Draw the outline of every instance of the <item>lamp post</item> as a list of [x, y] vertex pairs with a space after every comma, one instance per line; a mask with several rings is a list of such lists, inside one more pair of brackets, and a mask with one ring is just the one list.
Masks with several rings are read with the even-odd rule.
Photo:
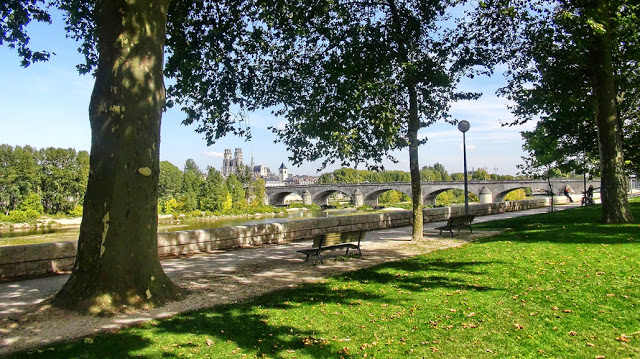
[[464, 188], [465, 210], [465, 215], [469, 215], [468, 192], [467, 164], [466, 155], [466, 141], [465, 134], [470, 128], [470, 124], [468, 121], [464, 120], [458, 123], [458, 128], [463, 134], [463, 148], [464, 170]]

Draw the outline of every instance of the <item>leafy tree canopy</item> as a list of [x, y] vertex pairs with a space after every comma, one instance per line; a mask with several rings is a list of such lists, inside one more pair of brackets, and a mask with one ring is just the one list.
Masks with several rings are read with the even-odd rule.
[[[554, 163], [563, 168], [573, 168], [583, 173], [597, 153], [602, 183], [603, 223], [620, 223], [633, 221], [626, 197], [627, 182], [624, 167], [633, 163], [624, 161], [625, 149], [637, 141], [636, 126], [630, 125], [637, 122], [637, 107], [633, 107], [633, 94], [637, 93], [639, 61], [637, 21], [640, 9], [637, 2], [624, 0], [606, 1], [602, 0], [568, 1], [559, 0], [546, 2], [520, 1], [516, 13], [519, 21], [511, 31], [520, 33], [511, 45], [509, 85], [500, 92], [517, 103], [513, 110], [518, 118], [514, 123], [523, 123], [539, 115], [541, 123], [532, 133], [525, 134], [527, 150], [534, 156], [543, 156], [529, 161], [531, 168], [538, 164], [549, 167]], [[544, 139], [546, 135], [557, 139]]]
[[[524, 22], [523, 36], [518, 39], [519, 45], [510, 63], [509, 84], [499, 92], [515, 102], [513, 111], [517, 118], [512, 124], [520, 124], [534, 119], [538, 120], [536, 130], [524, 132], [525, 148], [530, 155], [543, 156], [542, 152], [554, 152], [553, 165], [564, 171], [575, 170], [579, 173], [587, 172], [597, 174], [592, 162], [599, 159], [597, 140], [597, 128], [594, 122], [592, 79], [594, 69], [591, 64], [589, 45], [589, 33], [595, 24], [592, 17], [585, 16], [579, 7], [565, 6], [556, 1], [556, 7], [537, 7], [538, 14]], [[637, 133], [638, 101], [637, 90], [639, 83], [637, 63], [638, 57], [638, 36], [637, 25], [631, 25], [637, 17], [637, 7], [621, 1], [611, 6], [618, 6], [612, 29], [614, 37], [619, 44], [613, 53], [621, 119], [624, 123], [625, 155], [632, 159], [627, 165], [637, 168], [635, 152], [631, 150], [629, 145], [637, 141]], [[545, 136], [557, 137], [550, 149]], [[542, 163], [550, 161], [539, 157]]]

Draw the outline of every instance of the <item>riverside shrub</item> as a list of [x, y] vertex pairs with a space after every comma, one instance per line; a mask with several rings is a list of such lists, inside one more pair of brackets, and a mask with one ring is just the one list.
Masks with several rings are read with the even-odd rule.
[[26, 222], [28, 218], [27, 213], [26, 211], [16, 210], [11, 210], [9, 214], [9, 220], [12, 222], [17, 223]]

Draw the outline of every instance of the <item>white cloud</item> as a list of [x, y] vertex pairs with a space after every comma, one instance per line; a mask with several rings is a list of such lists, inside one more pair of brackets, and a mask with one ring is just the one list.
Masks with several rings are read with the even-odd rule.
[[277, 123], [274, 127], [278, 130], [284, 130], [286, 126], [286, 122], [282, 121], [281, 121]]
[[[475, 151], [477, 148], [477, 146], [472, 144], [466, 144], [466, 147], [467, 151]], [[463, 146], [462, 144], [458, 144], [460, 145], [458, 146], [461, 152], [463, 150]]]
[[223, 153], [217, 152], [210, 152], [202, 151], [198, 153], [201, 155], [203, 155], [207, 157], [216, 158], [223, 158]]

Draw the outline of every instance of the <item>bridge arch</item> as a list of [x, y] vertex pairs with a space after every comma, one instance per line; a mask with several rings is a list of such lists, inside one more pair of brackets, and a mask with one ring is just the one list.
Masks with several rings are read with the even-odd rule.
[[[460, 189], [461, 188], [453, 187], [441, 187], [439, 188], [434, 190], [423, 195], [423, 204], [426, 205], [431, 205], [435, 206], [438, 195], [450, 190]], [[469, 194], [473, 194], [479, 197], [479, 194], [474, 191], [475, 190], [469, 189], [468, 192]]]
[[411, 198], [411, 192], [405, 190], [401, 188], [395, 188], [389, 187], [387, 188], [379, 188], [364, 195], [364, 203], [373, 207], [377, 207], [379, 204], [379, 197], [383, 194], [390, 191], [396, 191], [405, 194]]
[[304, 195], [295, 191], [290, 191], [284, 190], [273, 194], [267, 198], [267, 204], [275, 206], [283, 206], [285, 202], [285, 198], [292, 194], [295, 194], [299, 196], [304, 199]]
[[[516, 187], [510, 188], [498, 193], [493, 193], [493, 202], [504, 202], [504, 198], [510, 193], [516, 190], [521, 189], [531, 188], [532, 190], [535, 189], [539, 189], [537, 188], [533, 188], [529, 186], [525, 186], [521, 187]], [[544, 189], [545, 193], [549, 191]]]
[[313, 195], [311, 199], [314, 204], [322, 206], [328, 206], [329, 204], [328, 200], [331, 195], [338, 193], [344, 194], [346, 196], [355, 203], [354, 195], [350, 194], [343, 190], [332, 188], [318, 192]]

